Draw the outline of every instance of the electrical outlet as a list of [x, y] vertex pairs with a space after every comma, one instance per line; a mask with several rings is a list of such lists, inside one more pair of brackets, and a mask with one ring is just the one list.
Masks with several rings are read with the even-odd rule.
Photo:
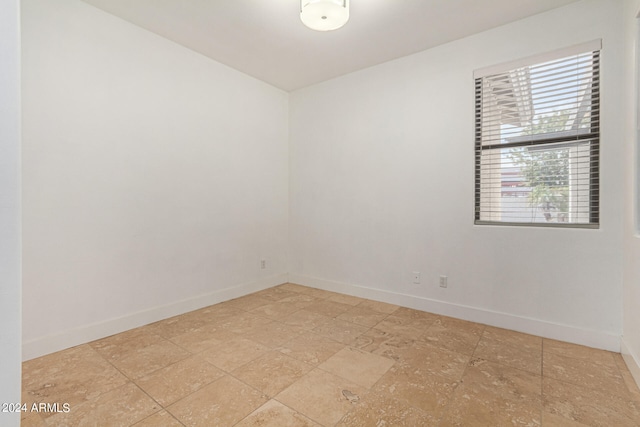
[[448, 284], [448, 277], [443, 275], [441, 275], [439, 279], [439, 286], [442, 288], [447, 288]]
[[415, 272], [412, 273], [413, 277], [413, 283], [416, 284], [420, 284], [420, 272], [413, 271]]
[[266, 260], [264, 259], [263, 258], [260, 262], [260, 268], [262, 269], [266, 269]]

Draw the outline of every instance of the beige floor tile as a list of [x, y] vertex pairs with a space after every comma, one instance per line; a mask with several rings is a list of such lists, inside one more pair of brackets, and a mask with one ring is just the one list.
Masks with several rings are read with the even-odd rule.
[[218, 324], [217, 326], [237, 334], [244, 334], [250, 332], [256, 328], [269, 324], [272, 320], [267, 319], [263, 316], [260, 316], [252, 312], [243, 314], [226, 319]]
[[587, 425], [577, 422], [556, 414], [552, 414], [544, 411], [542, 413], [542, 426], [545, 427], [588, 427]]
[[619, 354], [464, 321], [294, 284], [284, 284], [234, 300], [211, 306], [23, 363], [23, 403], [70, 404], [71, 413], [39, 412], [21, 414], [22, 426], [96, 425], [139, 426], [225, 425], [254, 426], [398, 426], [516, 426], [640, 426], [640, 390]]
[[421, 320], [425, 321], [430, 324], [434, 321], [440, 317], [440, 316], [427, 312], [413, 309], [405, 307], [401, 307], [392, 313], [395, 316], [403, 317], [416, 320]]
[[365, 299], [353, 296], [342, 294], [337, 294], [328, 298], [328, 300], [353, 306], [355, 306], [365, 301]]
[[287, 283], [277, 286], [277, 288], [285, 290], [290, 291], [301, 293], [307, 293], [308, 291], [313, 289], [306, 286], [301, 285], [292, 283]]
[[25, 412], [21, 413], [20, 427], [42, 427], [46, 426], [45, 420], [41, 417], [39, 413], [35, 412], [30, 412], [31, 408], [27, 408], [29, 412]]
[[396, 350], [410, 347], [417, 341], [414, 339], [400, 336], [373, 328], [356, 338], [356, 341], [351, 345], [362, 350], [381, 354], [388, 350]]
[[570, 343], [549, 339], [543, 339], [543, 347], [544, 353], [551, 353], [576, 359], [588, 360], [591, 362], [606, 366], [616, 367], [614, 353], [607, 351]]
[[321, 427], [321, 426], [299, 413], [289, 408], [277, 401], [272, 399], [263, 405], [248, 416], [238, 423], [235, 427]]
[[519, 332], [490, 326], [486, 326], [482, 336], [491, 339], [498, 340], [511, 345], [524, 348], [532, 352], [542, 352], [542, 338], [537, 336], [527, 334]]
[[614, 359], [619, 370], [627, 387], [628, 391], [640, 401], [640, 388], [633, 377], [621, 354], [615, 354]]
[[327, 299], [335, 294], [334, 293], [320, 289], [315, 288], [306, 286], [303, 286], [295, 284], [290, 284], [298, 287], [295, 289], [287, 289], [289, 290], [293, 290], [297, 292], [302, 293], [313, 296], [317, 298], [323, 299]]
[[494, 328], [487, 327], [484, 332], [473, 354], [473, 358], [480, 358], [497, 362], [514, 368], [526, 370], [535, 374], [541, 374], [542, 370], [542, 343], [541, 338], [533, 337], [532, 336], [499, 329], [497, 333]]
[[298, 310], [303, 309], [315, 303], [323, 301], [323, 299], [306, 294], [299, 293], [294, 296], [288, 297], [278, 301], [278, 303], [292, 307]]
[[135, 381], [142, 389], [164, 407], [173, 403], [194, 392], [224, 375], [224, 372], [215, 367], [198, 356], [193, 356], [154, 372]]
[[332, 321], [314, 328], [313, 332], [326, 337], [345, 344], [351, 344], [359, 336], [368, 331], [368, 327], [357, 325], [353, 323], [337, 319], [332, 319]]
[[433, 323], [437, 317], [431, 319], [406, 317], [398, 316], [395, 313], [388, 316], [384, 319], [374, 326], [374, 328], [393, 336], [403, 337], [413, 339], [417, 339], [422, 336]]
[[619, 370], [612, 359], [613, 366], [596, 362], [586, 359], [578, 359], [571, 357], [562, 356], [557, 354], [545, 352], [543, 358], [543, 376], [589, 388], [601, 390], [616, 394], [622, 393], [625, 397], [629, 395], [625, 382], [621, 375]]
[[462, 380], [466, 387], [485, 392], [497, 394], [502, 398], [517, 401], [526, 401], [535, 402], [540, 405], [542, 401], [541, 391], [542, 389], [542, 377], [532, 373], [481, 359], [472, 359], [466, 369], [463, 375]]
[[387, 347], [379, 349], [375, 353], [392, 359], [403, 365], [408, 365], [417, 368], [435, 375], [443, 376], [455, 381], [459, 381], [470, 359], [469, 356], [447, 350], [436, 348], [420, 342], [415, 342], [411, 346], [399, 348], [393, 348]]
[[214, 322], [219, 320], [223, 318], [232, 317], [242, 313], [243, 310], [228, 305], [229, 301], [224, 303], [220, 303], [204, 307], [200, 309], [187, 313], [191, 318], [204, 320], [209, 322], [213, 321]]
[[314, 369], [276, 396], [276, 400], [280, 402], [324, 426], [332, 426], [342, 418], [347, 411], [351, 410], [366, 393], [367, 389], [345, 379], [319, 369]]
[[394, 361], [388, 358], [350, 347], [345, 347], [317, 367], [321, 369], [349, 380], [364, 387], [370, 388], [393, 366]]
[[483, 389], [476, 389], [463, 384], [457, 387], [439, 425], [443, 427], [457, 426], [541, 426], [541, 403], [524, 400], [518, 400], [506, 399], [499, 394], [488, 392]]
[[255, 388], [261, 391], [268, 396], [273, 397], [311, 370], [313, 366], [288, 356], [278, 351], [271, 351], [244, 365], [232, 371], [232, 375]]
[[194, 354], [199, 353], [207, 349], [221, 345], [227, 341], [238, 337], [240, 335], [219, 326], [209, 325], [171, 338], [170, 341], [177, 345]]
[[223, 345], [206, 350], [200, 354], [203, 359], [219, 368], [229, 372], [255, 359], [269, 351], [268, 347], [254, 341], [243, 338], [238, 338], [227, 341]]
[[219, 379], [172, 405], [166, 409], [186, 426], [201, 426], [205, 427], [218, 426], [231, 426], [244, 418], [266, 402], [268, 398], [261, 392], [229, 376]]
[[164, 410], [156, 413], [133, 425], [132, 427], [183, 427], [183, 424], [173, 417], [171, 414]]
[[274, 322], [255, 329], [247, 334], [243, 334], [242, 337], [255, 341], [272, 348], [280, 346], [286, 342], [304, 333], [309, 333], [305, 329], [278, 322]]
[[310, 332], [306, 332], [283, 344], [277, 350], [296, 359], [315, 366], [323, 362], [345, 347], [345, 344], [339, 343], [329, 338]]
[[[269, 304], [261, 306], [251, 310], [251, 314], [252, 313], [274, 320], [278, 320], [283, 318], [297, 311], [302, 308], [284, 301], [279, 301], [277, 302], [273, 302]], [[310, 304], [304, 304], [305, 306]]]
[[364, 299], [358, 306], [358, 307], [370, 309], [381, 313], [388, 314], [393, 314], [396, 310], [400, 308], [399, 306], [383, 302]]
[[262, 306], [270, 304], [274, 302], [272, 299], [267, 298], [257, 295], [253, 294], [251, 295], [245, 296], [228, 301], [224, 303], [225, 306], [232, 307], [247, 312]]
[[327, 300], [320, 300], [322, 301], [315, 302], [305, 307], [305, 310], [320, 314], [329, 317], [334, 318], [347, 311], [353, 307], [351, 305]]
[[543, 390], [544, 410], [549, 413], [557, 415], [586, 425], [607, 427], [611, 426], [622, 427], [636, 427], [640, 425], [640, 403], [629, 399], [625, 399], [617, 395], [604, 391], [579, 386], [544, 377], [543, 382]]
[[149, 327], [140, 327], [88, 343], [90, 346], [107, 360], [120, 358], [123, 355], [150, 345], [160, 343], [166, 341], [163, 337], [157, 334], [153, 333]]
[[208, 320], [198, 315], [190, 315], [190, 312], [182, 315], [170, 318], [153, 323], [144, 327], [145, 330], [161, 336], [164, 338], [169, 339], [182, 334], [199, 329], [207, 324]]
[[387, 315], [368, 308], [357, 306], [352, 308], [346, 312], [341, 314], [336, 318], [358, 324], [364, 326], [370, 327], [374, 326], [384, 319]]
[[288, 303], [295, 306], [299, 308], [303, 308], [308, 305], [312, 303], [319, 302], [323, 300], [322, 298], [315, 297], [311, 295], [303, 293], [296, 293], [295, 295], [287, 297], [277, 302]]
[[118, 358], [112, 358], [108, 360], [123, 373], [131, 379], [137, 379], [157, 370], [163, 368], [186, 358], [192, 354], [166, 339], [162, 341], [139, 349], [131, 350], [121, 354]]
[[162, 408], [133, 383], [128, 383], [118, 388], [101, 395], [95, 399], [86, 401], [76, 406], [71, 405], [69, 413], [58, 413], [47, 419], [47, 424], [53, 426], [128, 426], [144, 419]]
[[384, 394], [407, 403], [411, 406], [418, 408], [429, 414], [435, 419], [440, 418], [454, 390], [458, 386], [459, 382], [441, 376], [435, 375], [422, 369], [413, 367], [409, 365], [394, 365], [375, 385], [373, 390], [380, 394]]
[[300, 327], [304, 329], [312, 329], [319, 326], [330, 323], [333, 318], [303, 309], [302, 309], [292, 314], [281, 319], [281, 321], [288, 325], [293, 326]]
[[357, 405], [340, 420], [335, 427], [361, 427], [402, 426], [433, 426], [437, 425], [438, 420], [430, 415], [414, 407], [409, 406], [404, 402], [382, 394], [369, 393], [362, 402]]
[[271, 300], [273, 302], [279, 301], [286, 298], [295, 296], [299, 294], [299, 292], [291, 291], [281, 287], [274, 287], [267, 289], [252, 294], [250, 295], [257, 296]]
[[122, 386], [128, 382], [127, 378], [105, 360], [90, 346], [85, 344], [35, 359], [23, 363], [22, 374], [22, 403], [30, 407], [34, 403], [68, 403], [74, 406], [87, 400], [94, 399], [102, 394]]
[[442, 317], [435, 321], [419, 339], [437, 347], [465, 354], [472, 355], [475, 350], [484, 330], [485, 326], [475, 323], [446, 317]]

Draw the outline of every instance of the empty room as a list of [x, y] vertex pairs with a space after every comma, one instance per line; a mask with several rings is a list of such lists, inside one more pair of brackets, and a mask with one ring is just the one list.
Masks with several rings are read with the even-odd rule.
[[0, 426], [640, 426], [640, 382], [640, 0], [190, 0], [7, 0], [0, 9]]

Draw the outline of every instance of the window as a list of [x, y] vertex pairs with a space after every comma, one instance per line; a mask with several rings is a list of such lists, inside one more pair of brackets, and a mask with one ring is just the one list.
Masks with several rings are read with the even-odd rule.
[[599, 223], [599, 56], [600, 40], [545, 55], [475, 72], [475, 224], [532, 225], [597, 228]]

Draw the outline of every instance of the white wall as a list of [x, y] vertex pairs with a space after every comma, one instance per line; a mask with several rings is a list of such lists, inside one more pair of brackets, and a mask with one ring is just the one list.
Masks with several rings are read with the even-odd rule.
[[[26, 359], [286, 281], [288, 209], [288, 94], [132, 25], [76, 0], [23, 0], [23, 91], [24, 355]], [[267, 259], [267, 269], [260, 270], [260, 258]]]
[[627, 78], [627, 122], [625, 138], [627, 155], [625, 164], [627, 172], [625, 183], [625, 248], [624, 271], [624, 313], [622, 351], [625, 360], [636, 380], [640, 385], [640, 261], [640, 234], [638, 234], [638, 225], [640, 225], [640, 212], [638, 208], [640, 189], [638, 185], [640, 174], [639, 166], [640, 152], [638, 148], [640, 131], [640, 123], [637, 118], [638, 111], [637, 98], [639, 89], [638, 84], [640, 73], [637, 56], [640, 33], [640, 21], [636, 17], [640, 11], [640, 0], [628, 0], [625, 14], [627, 33], [628, 71]]
[[[20, 0], [11, 0], [0, 2], [0, 199], [0, 393], [0, 403], [20, 402], [21, 392], [21, 302], [20, 267], [20, 142]], [[20, 414], [0, 412], [0, 426], [18, 426], [20, 422]]]
[[[623, 327], [621, 308], [625, 296], [624, 343], [629, 351], [640, 353], [638, 324], [640, 271], [634, 261], [640, 253], [638, 239], [632, 236], [629, 176], [621, 166], [629, 156], [630, 120], [618, 111], [628, 97], [624, 83], [629, 61], [624, 28], [637, 1], [588, 0], [292, 93], [289, 95], [75, 0], [23, 0], [23, 38], [24, 358], [29, 358], [281, 282], [290, 270], [291, 280], [617, 351]], [[602, 37], [602, 224], [599, 231], [473, 226], [473, 73], [474, 69], [586, 41]], [[439, 274], [449, 275], [449, 289], [436, 286]], [[413, 285], [411, 271], [421, 271], [423, 284]], [[268, 260], [268, 270], [258, 269], [262, 256]]]
[[[624, 117], [619, 114], [624, 97], [623, 1], [587, 0], [483, 33], [294, 92], [290, 97], [291, 239], [290, 280], [364, 296], [380, 298], [442, 313], [612, 350], [619, 350], [622, 327], [622, 271], [624, 175]], [[591, 40], [602, 37], [601, 228], [597, 230], [473, 226], [474, 122], [473, 70]], [[437, 283], [439, 274], [448, 275], [449, 287], [442, 290]], [[422, 273], [422, 284], [412, 284], [412, 270]]]

